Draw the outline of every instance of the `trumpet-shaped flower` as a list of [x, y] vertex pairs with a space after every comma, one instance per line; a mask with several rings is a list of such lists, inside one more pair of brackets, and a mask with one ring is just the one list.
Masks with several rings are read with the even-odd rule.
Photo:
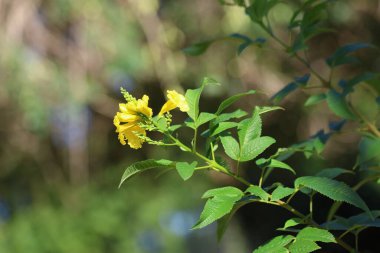
[[172, 110], [178, 107], [182, 112], [187, 112], [189, 109], [188, 103], [186, 101], [185, 97], [182, 95], [173, 90], [168, 90], [167, 93], [168, 100], [162, 107], [160, 113], [159, 111], [159, 115], [163, 115], [163, 114]]
[[119, 108], [120, 112], [115, 115], [113, 123], [116, 127], [116, 131], [118, 134], [118, 138], [121, 144], [125, 145], [127, 140], [130, 147], [136, 149], [141, 148], [144, 139], [140, 138], [140, 136], [146, 136], [146, 131], [139, 124], [144, 122], [147, 118], [152, 118], [152, 108], [148, 107], [148, 103], [149, 97], [144, 95], [142, 99], [130, 99], [127, 103], [123, 103], [119, 104]]

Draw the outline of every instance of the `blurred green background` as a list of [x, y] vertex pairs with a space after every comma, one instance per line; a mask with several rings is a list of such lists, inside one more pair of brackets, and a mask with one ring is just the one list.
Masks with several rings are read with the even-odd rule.
[[[238, 41], [227, 39], [216, 42], [200, 57], [186, 56], [180, 49], [203, 40], [221, 38], [237, 32], [255, 37], [266, 36], [261, 29], [251, 24], [241, 8], [223, 7], [217, 1], [189, 0], [121, 0], [117, 1], [95, 0], [0, 0], [0, 252], [26, 253], [167, 252], [248, 252], [271, 236], [273, 226], [256, 217], [268, 209], [244, 209], [232, 223], [223, 241], [218, 245], [215, 235], [215, 225], [199, 231], [190, 231], [202, 208], [201, 194], [208, 188], [233, 183], [226, 178], [211, 174], [200, 174], [185, 183], [174, 173], [156, 178], [153, 172], [135, 178], [118, 190], [117, 186], [124, 169], [132, 162], [152, 157], [186, 159], [178, 151], [144, 145], [143, 149], [136, 151], [118, 143], [112, 119], [123, 99], [118, 90], [123, 87], [137, 97], [148, 94], [155, 114], [164, 102], [167, 88], [181, 90], [196, 87], [204, 76], [211, 76], [223, 85], [206, 90], [201, 102], [204, 111], [215, 111], [218, 102], [229, 95], [250, 89], [259, 89], [265, 94], [237, 102], [237, 106], [248, 110], [254, 106], [268, 104], [268, 98], [296, 76], [302, 75], [308, 71], [301, 65], [288, 57], [270, 40], [263, 48], [250, 47], [238, 57], [236, 51]], [[336, 1], [328, 11], [328, 25], [340, 32], [321, 35], [310, 42], [310, 58], [314, 67], [324, 75], [328, 72], [323, 60], [340, 45], [350, 42], [365, 41], [380, 45], [380, 1], [369, 0], [357, 1]], [[301, 106], [308, 96], [299, 92], [284, 101], [285, 112], [276, 112], [265, 118], [264, 132], [278, 139], [278, 147], [286, 146], [309, 137], [335, 119], [324, 104], [307, 110]], [[347, 134], [335, 138], [329, 145], [324, 161], [307, 161], [299, 157], [292, 162], [301, 174], [307, 174], [319, 166], [352, 166], [359, 136]], [[273, 10], [271, 15], [279, 32], [284, 31], [293, 9], [301, 1], [289, 1], [291, 5], [280, 4]], [[380, 54], [364, 53], [360, 55], [364, 63], [362, 70], [380, 71]], [[281, 227], [285, 216], [279, 216], [270, 222]], [[344, 75], [358, 69], [344, 68], [339, 74]], [[174, 114], [174, 121], [180, 122], [185, 115]]]

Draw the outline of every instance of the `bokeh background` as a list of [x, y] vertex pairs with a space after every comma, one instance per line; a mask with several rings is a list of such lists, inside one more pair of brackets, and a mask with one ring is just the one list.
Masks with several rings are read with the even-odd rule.
[[[134, 178], [119, 190], [117, 186], [124, 169], [133, 162], [152, 157], [185, 159], [179, 151], [145, 145], [138, 152], [118, 143], [112, 119], [122, 99], [119, 90], [122, 86], [137, 97], [148, 94], [154, 111], [158, 112], [167, 89], [183, 90], [196, 87], [205, 75], [220, 81], [221, 85], [206, 90], [201, 101], [202, 111], [214, 112], [220, 101], [230, 95], [250, 89], [262, 90], [263, 94], [239, 101], [236, 106], [248, 110], [256, 105], [267, 105], [269, 97], [297, 76], [307, 73], [305, 67], [289, 57], [270, 39], [262, 48], [250, 47], [238, 56], [236, 50], [239, 42], [231, 38], [217, 41], [201, 57], [186, 56], [181, 49], [200, 41], [225, 37], [233, 33], [242, 33], [254, 38], [266, 36], [264, 32], [252, 24], [241, 8], [221, 6], [218, 1], [188, 0], [113, 0], [0, 0], [0, 252], [25, 253], [87, 253], [106, 252], [110, 253], [248, 252], [274, 235], [273, 227], [281, 227], [289, 215], [284, 211], [265, 206], [246, 207], [237, 213], [221, 243], [217, 244], [214, 224], [197, 232], [189, 230], [201, 212], [203, 201], [199, 198], [206, 189], [235, 183], [217, 175], [202, 173], [184, 183], [174, 172], [158, 177], [152, 172]], [[329, 72], [323, 60], [340, 45], [350, 42], [364, 41], [380, 46], [380, 2], [375, 0], [348, 0], [333, 2], [327, 12], [329, 27], [339, 31], [321, 35], [310, 41], [309, 57], [313, 66], [324, 76]], [[277, 147], [284, 147], [307, 138], [321, 129], [326, 129], [329, 121], [337, 120], [323, 104], [308, 109], [302, 106], [308, 94], [297, 92], [283, 102], [284, 111], [272, 113], [264, 118], [264, 133], [277, 139]], [[359, 136], [348, 132], [333, 138], [328, 144], [323, 160], [298, 156], [290, 161], [300, 175], [307, 175], [322, 167], [353, 167]], [[359, 55], [364, 65], [341, 69], [337, 76], [343, 76], [365, 70], [380, 72], [380, 56], [377, 51], [365, 50]], [[286, 25], [293, 9], [301, 1], [289, 1], [291, 5], [279, 4], [271, 13], [277, 32], [285, 38]], [[380, 209], [378, 200], [379, 186], [370, 185], [361, 191], [371, 207]], [[363, 248], [370, 252], [379, 252], [376, 240], [380, 235], [379, 230], [363, 235]], [[290, 174], [280, 172], [277, 179], [289, 180]], [[249, 171], [250, 180], [257, 180], [257, 171]], [[174, 113], [174, 120], [180, 122], [184, 116]], [[357, 179], [348, 178], [349, 183]]]

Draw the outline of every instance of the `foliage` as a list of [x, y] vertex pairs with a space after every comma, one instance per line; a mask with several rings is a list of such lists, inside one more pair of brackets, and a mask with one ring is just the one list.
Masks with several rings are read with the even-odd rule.
[[[145, 135], [139, 137], [153, 145], [176, 147], [194, 156], [195, 161], [178, 161], [156, 160], [140, 161], [128, 167], [122, 179], [121, 184], [131, 176], [148, 169], [166, 167], [175, 169], [184, 180], [188, 180], [195, 171], [211, 170], [228, 176], [240, 182], [240, 188], [229, 186], [209, 190], [202, 196], [207, 200], [199, 219], [192, 229], [202, 228], [218, 220], [220, 237], [231, 217], [241, 206], [258, 202], [276, 206], [288, 210], [294, 217], [286, 223], [282, 230], [286, 235], [277, 236], [252, 252], [281, 252], [302, 253], [313, 252], [321, 247], [320, 243], [335, 243], [350, 252], [359, 252], [358, 237], [360, 232], [369, 227], [378, 225], [378, 213], [370, 209], [357, 191], [363, 184], [380, 179], [379, 169], [380, 165], [379, 154], [380, 132], [378, 126], [379, 119], [378, 100], [379, 94], [373, 86], [373, 80], [379, 81], [379, 75], [374, 73], [362, 73], [343, 78], [336, 75], [336, 69], [348, 64], [358, 64], [359, 58], [354, 54], [359, 50], [371, 50], [372, 46], [367, 43], [358, 42], [341, 46], [325, 60], [330, 73], [328, 78], [317, 72], [301, 53], [307, 53], [309, 41], [322, 33], [331, 31], [325, 25], [326, 10], [331, 1], [308, 0], [301, 3], [294, 12], [287, 26], [291, 36], [288, 43], [280, 37], [272, 26], [270, 13], [273, 8], [284, 1], [272, 0], [255, 0], [253, 1], [220, 1], [226, 5], [235, 5], [243, 9], [253, 23], [261, 27], [269, 37], [279, 44], [288, 55], [306, 66], [309, 72], [289, 83], [269, 100], [273, 103], [264, 108], [257, 107], [251, 112], [242, 110], [225, 112], [239, 99], [255, 93], [251, 91], [233, 96], [223, 101], [214, 113], [201, 111], [199, 100], [206, 86], [218, 83], [211, 78], [204, 78], [199, 88], [187, 90], [185, 96], [189, 109], [187, 113], [189, 118], [182, 124], [176, 126], [174, 131], [171, 124], [172, 117], [169, 111], [163, 116], [149, 117], [140, 127], [148, 131], [160, 133], [162, 137], [157, 140], [146, 139]], [[310, 96], [304, 106], [317, 106], [325, 101], [328, 107], [341, 121], [330, 123], [328, 134], [322, 131], [303, 142], [280, 148], [270, 156], [267, 151], [277, 142], [274, 138], [262, 135], [262, 116], [270, 112], [289, 95], [296, 90], [306, 91], [311, 88], [317, 89], [318, 93]], [[296, 153], [302, 153], [308, 158], [322, 153], [331, 137], [340, 133], [343, 126], [349, 122], [355, 125], [361, 138], [356, 164], [351, 171], [343, 168], [321, 169], [313, 175], [298, 177], [297, 170], [284, 161]], [[314, 218], [316, 211], [313, 207], [316, 194], [330, 198], [333, 202], [330, 209], [329, 216], [325, 223], [318, 223]], [[367, 101], [375, 106], [375, 114], [365, 110], [352, 99], [361, 86], [368, 87], [372, 94]], [[279, 169], [283, 169], [297, 175], [291, 187], [286, 187], [281, 180], [268, 185], [267, 180], [270, 175], [278, 173]], [[342, 203], [352, 205], [366, 212], [357, 216], [343, 218], [335, 215]], [[215, 40], [206, 40], [185, 49], [185, 53], [196, 55], [203, 54]], [[305, 194], [309, 200], [309, 209], [306, 213], [297, 210], [291, 202], [297, 194]], [[254, 183], [245, 178], [239, 168], [243, 162], [250, 163], [251, 170], [260, 175], [259, 181]], [[336, 178], [343, 174], [359, 175], [363, 179], [356, 185], [349, 185]], [[244, 42], [238, 49], [239, 54], [255, 41], [244, 35], [233, 35]], [[192, 132], [192, 141], [186, 141], [181, 138], [180, 128]], [[347, 244], [344, 240], [349, 233], [356, 237], [354, 246]], [[203, 134], [199, 134], [200, 127], [207, 124], [209, 128]], [[199, 148], [198, 138], [203, 138], [206, 148]], [[164, 120], [165, 124], [161, 125], [159, 120]]]

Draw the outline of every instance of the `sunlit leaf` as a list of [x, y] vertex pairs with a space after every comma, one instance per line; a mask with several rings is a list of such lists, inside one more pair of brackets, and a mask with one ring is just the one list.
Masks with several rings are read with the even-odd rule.
[[210, 121], [215, 118], [216, 118], [216, 115], [210, 113], [202, 112], [201, 112], [197, 121], [197, 127]]
[[240, 156], [240, 148], [238, 142], [231, 136], [224, 136], [220, 138], [221, 140], [221, 142], [226, 153], [229, 157], [235, 160], [239, 160]]
[[265, 113], [277, 110], [285, 110], [284, 108], [277, 106], [258, 106], [254, 109], [257, 110], [260, 115]]
[[190, 164], [186, 162], [177, 162], [176, 165], [176, 169], [179, 174], [183, 180], [187, 180], [188, 179], [192, 176], [197, 165], [197, 162], [195, 161]]
[[298, 239], [296, 239], [289, 247], [290, 252], [293, 253], [307, 253], [312, 252], [321, 248], [313, 241]]
[[244, 120], [239, 123], [238, 130], [239, 142], [242, 150], [243, 149], [245, 145], [246, 146], [253, 140], [259, 137], [260, 137], [261, 133], [262, 123], [260, 116], [257, 110], [255, 110], [253, 114], [250, 118]]
[[287, 220], [284, 225], [283, 229], [286, 229], [287, 228], [296, 226], [300, 224], [304, 224], [303, 223], [302, 219], [298, 218], [292, 218], [288, 220]]
[[334, 236], [328, 231], [323, 229], [312, 227], [307, 227], [303, 229], [297, 234], [296, 240], [297, 239], [298, 240], [299, 239], [313, 241], [323, 242], [327, 243], [336, 242]]
[[256, 185], [252, 185], [245, 191], [251, 193], [253, 195], [258, 197], [263, 200], [268, 200], [270, 196], [265, 190], [260, 187]]
[[209, 198], [207, 201], [198, 221], [194, 226], [193, 229], [198, 229], [204, 227], [208, 225], [227, 214], [231, 211], [236, 201], [238, 201], [244, 194], [242, 191], [234, 187], [229, 186], [225, 187], [208, 190], [201, 198]]
[[285, 187], [281, 185], [280, 185], [273, 191], [271, 195], [272, 195], [271, 200], [273, 201], [277, 201], [282, 199], [294, 193], [294, 189], [293, 188]]
[[275, 237], [265, 244], [253, 251], [253, 253], [289, 253], [288, 249], [285, 247], [294, 240], [294, 237], [290, 235], [285, 235], [287, 236], [279, 236]]
[[262, 153], [270, 146], [275, 143], [275, 139], [271, 138], [273, 137], [264, 136], [263, 137], [259, 137], [250, 141], [241, 147], [241, 151], [239, 159], [242, 162], [251, 160], [255, 158]]

